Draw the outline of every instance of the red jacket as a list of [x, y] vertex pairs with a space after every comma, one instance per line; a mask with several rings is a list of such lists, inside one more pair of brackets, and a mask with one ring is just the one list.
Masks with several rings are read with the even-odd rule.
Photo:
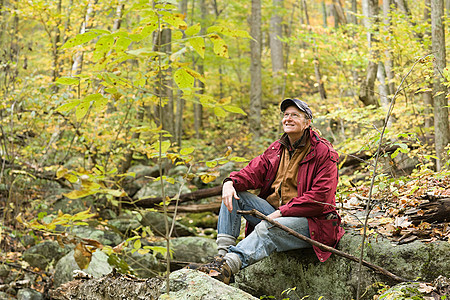
[[[278, 208], [284, 217], [292, 216], [307, 217], [311, 239], [330, 246], [335, 247], [345, 231], [340, 227], [340, 218], [328, 220], [324, 217], [331, 212], [335, 212], [335, 196], [338, 179], [338, 172], [337, 167], [338, 155], [329, 142], [321, 137], [314, 131], [310, 130], [311, 149], [299, 165], [297, 184], [298, 196]], [[271, 186], [275, 178], [284, 146], [277, 140], [262, 154], [250, 161], [248, 165], [240, 171], [231, 173], [230, 177], [233, 181], [236, 191], [244, 191], [254, 189], [260, 189], [259, 197], [265, 199], [272, 193]], [[326, 261], [332, 253], [321, 250], [314, 246], [314, 251], [321, 262]]]

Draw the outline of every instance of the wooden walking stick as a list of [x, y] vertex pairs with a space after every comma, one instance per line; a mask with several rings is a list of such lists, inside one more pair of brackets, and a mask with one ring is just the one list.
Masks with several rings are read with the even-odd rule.
[[[268, 222], [277, 227], [302, 240], [308, 242], [308, 243], [321, 249], [321, 250], [328, 251], [332, 253], [337, 255], [359, 263], [359, 258], [316, 241], [309, 238], [281, 224], [273, 219], [269, 218], [254, 208], [253, 210], [247, 211], [242, 211], [238, 210], [237, 213], [244, 215], [252, 215], [257, 217]], [[362, 264], [376, 272], [386, 276], [398, 282], [411, 282], [412, 280], [405, 279], [390, 272], [379, 266], [373, 264], [362, 259]]]

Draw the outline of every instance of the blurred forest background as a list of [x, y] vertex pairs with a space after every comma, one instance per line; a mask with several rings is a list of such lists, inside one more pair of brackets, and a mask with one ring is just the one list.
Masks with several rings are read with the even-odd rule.
[[[377, 149], [381, 149], [374, 193], [396, 194], [401, 177], [403, 182], [423, 177], [448, 178], [450, 135], [449, 131], [448, 92], [450, 73], [446, 66], [446, 50], [450, 4], [449, 0], [328, 0], [324, 1], [284, 0], [219, 1], [215, 0], [148, 1], [132, 0], [34, 0], [26, 1], [0, 0], [0, 199], [2, 251], [11, 251], [7, 245], [11, 238], [27, 234], [31, 228], [50, 231], [54, 229], [47, 214], [55, 199], [93, 199], [99, 215], [106, 207], [120, 215], [121, 210], [157, 204], [174, 195], [217, 187], [229, 171], [243, 167], [247, 161], [259, 154], [281, 134], [279, 104], [282, 99], [295, 97], [308, 102], [314, 114], [313, 126], [334, 145], [340, 155], [340, 180], [338, 197], [342, 202], [354, 187], [369, 185]], [[139, 181], [163, 183], [149, 193], [139, 193]], [[66, 216], [65, 225], [80, 221]], [[417, 192], [421, 185], [414, 185], [407, 193]], [[145, 201], [157, 196], [162, 198], [149, 204]], [[139, 173], [138, 165], [152, 170]], [[212, 193], [218, 195], [220, 188]]]

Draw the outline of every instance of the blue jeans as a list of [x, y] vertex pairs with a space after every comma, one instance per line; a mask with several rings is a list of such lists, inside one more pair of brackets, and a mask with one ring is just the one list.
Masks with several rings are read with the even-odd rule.
[[[246, 237], [235, 246], [229, 246], [228, 253], [234, 253], [238, 255], [242, 263], [242, 269], [268, 256], [275, 251], [279, 252], [303, 248], [311, 247], [310, 244], [291, 235], [267, 222], [250, 215], [244, 215], [244, 217], [251, 225], [255, 227], [254, 231]], [[233, 199], [233, 210], [231, 214], [223, 203], [220, 210], [218, 224], [218, 234], [223, 234], [230, 235], [237, 238], [239, 236], [241, 223], [241, 215], [237, 214], [236, 210], [247, 210], [256, 209], [267, 216], [275, 210], [267, 201], [255, 195], [248, 192], [239, 192], [239, 200]], [[303, 235], [310, 237], [308, 222], [305, 217], [281, 217], [274, 219], [279, 223], [286, 226]]]

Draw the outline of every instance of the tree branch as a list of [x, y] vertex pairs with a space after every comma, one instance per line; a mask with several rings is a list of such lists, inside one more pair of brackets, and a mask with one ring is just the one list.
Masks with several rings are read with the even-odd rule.
[[[269, 218], [260, 212], [254, 209], [250, 211], [237, 211], [239, 214], [252, 215], [257, 217], [268, 222], [277, 227], [302, 240], [307, 242], [312, 245], [317, 247], [322, 250], [327, 251], [342, 257], [346, 258], [355, 262], [360, 262], [359, 258], [342, 251], [336, 249], [311, 239], [283, 225], [274, 220]], [[411, 280], [406, 279], [396, 275], [390, 272], [379, 266], [373, 264], [362, 259], [362, 264], [367, 267], [376, 272], [386, 276], [398, 282], [410, 282]]]

